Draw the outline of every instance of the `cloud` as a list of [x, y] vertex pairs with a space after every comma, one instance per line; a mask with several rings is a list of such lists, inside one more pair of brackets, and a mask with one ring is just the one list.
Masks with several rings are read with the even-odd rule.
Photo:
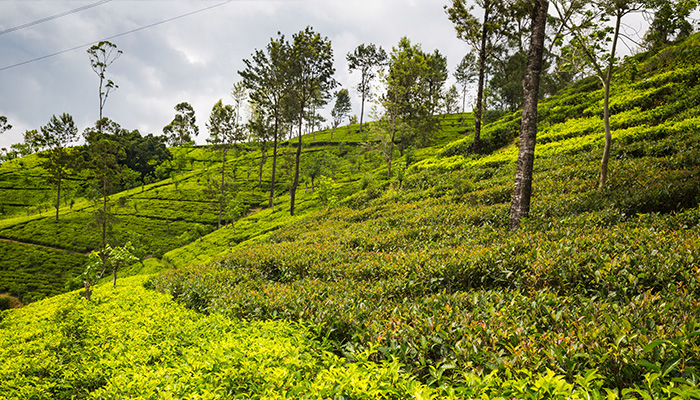
[[[443, 2], [431, 0], [421, 1], [392, 0], [372, 1], [319, 0], [255, 1], [235, 0], [219, 7], [111, 40], [125, 53], [107, 71], [107, 77], [120, 87], [109, 95], [104, 114], [128, 129], [138, 129], [143, 133], [159, 133], [174, 117], [174, 105], [185, 100], [194, 106], [201, 132], [197, 142], [203, 143], [207, 135], [204, 124], [214, 103], [220, 99], [231, 103], [230, 88], [240, 78], [237, 73], [255, 50], [263, 48], [280, 31], [288, 38], [308, 25], [331, 40], [335, 56], [336, 79], [349, 89], [353, 100], [353, 113], [359, 114], [359, 99], [354, 88], [359, 79], [358, 73], [348, 73], [345, 55], [361, 43], [376, 43], [389, 51], [402, 36], [407, 36], [415, 43], [421, 43], [427, 52], [439, 47], [453, 69], [466, 50], [466, 45], [455, 38], [452, 26], [442, 11]], [[0, 72], [0, 114], [8, 117], [13, 129], [0, 136], [0, 148], [21, 141], [23, 131], [46, 125], [51, 115], [67, 112], [74, 117], [81, 130], [94, 123], [98, 116], [98, 78], [90, 67], [85, 47], [77, 50]], [[0, 36], [1, 68], [30, 59], [95, 41], [217, 4], [209, 1], [124, 1], [114, 0], [103, 5]], [[86, 3], [73, 1], [32, 2], [22, 1], [3, 1], [0, 17], [0, 30], [76, 8]], [[330, 104], [324, 112], [329, 119]]]

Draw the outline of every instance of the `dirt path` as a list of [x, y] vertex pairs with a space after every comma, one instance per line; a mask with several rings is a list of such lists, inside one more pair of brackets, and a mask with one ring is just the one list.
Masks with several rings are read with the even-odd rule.
[[64, 251], [73, 254], [75, 254], [86, 255], [90, 253], [82, 253], [66, 249], [55, 247], [37, 244], [18, 241], [4, 238], [0, 238], [0, 241], [19, 244], [26, 245], [27, 245], [44, 248], [54, 250], [60, 251]]

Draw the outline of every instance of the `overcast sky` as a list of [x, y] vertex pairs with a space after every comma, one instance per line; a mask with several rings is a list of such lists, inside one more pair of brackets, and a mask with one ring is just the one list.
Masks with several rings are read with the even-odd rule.
[[[219, 4], [225, 4], [179, 19], [112, 39], [123, 54], [107, 71], [107, 76], [120, 87], [108, 97], [103, 114], [128, 129], [137, 129], [142, 133], [162, 134], [162, 128], [173, 119], [175, 104], [186, 101], [194, 106], [200, 131], [197, 143], [204, 143], [208, 134], [205, 125], [212, 107], [219, 99], [231, 104], [230, 92], [232, 85], [241, 78], [237, 73], [255, 49], [262, 49], [279, 31], [289, 38], [308, 25], [331, 40], [335, 57], [336, 79], [351, 92], [354, 113], [359, 115], [359, 101], [354, 88], [360, 76], [348, 72], [345, 55], [361, 43], [376, 43], [389, 51], [404, 35], [428, 52], [438, 48], [447, 58], [451, 72], [467, 50], [466, 44], [457, 39], [452, 25], [442, 9], [447, 0], [235, 0], [228, 2], [212, 0], [152, 1], [139, 0], [84, 1], [58, 1], [0, 0], [0, 32], [93, 4], [103, 4], [0, 35], [0, 115], [5, 115], [13, 128], [0, 136], [0, 148], [21, 141], [24, 131], [45, 125], [53, 114], [70, 113], [81, 131], [95, 122], [99, 116], [98, 78], [91, 68], [86, 51], [91, 43], [142, 27]], [[52, 57], [2, 70], [7, 67], [78, 46], [82, 47]], [[323, 114], [329, 119], [330, 106]]]

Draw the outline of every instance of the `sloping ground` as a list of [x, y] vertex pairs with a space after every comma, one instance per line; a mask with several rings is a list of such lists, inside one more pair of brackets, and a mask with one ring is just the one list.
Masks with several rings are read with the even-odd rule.
[[[590, 79], [542, 102], [531, 216], [517, 234], [506, 231], [517, 147], [507, 145], [489, 154], [469, 155], [470, 137], [454, 142], [410, 165], [404, 177], [370, 182], [329, 210], [321, 211], [236, 248], [219, 248], [220, 253], [231, 252], [202, 267], [180, 268], [153, 279], [154, 286], [195, 309], [255, 320], [283, 319], [300, 321], [334, 343], [336, 352], [350, 354], [376, 347], [375, 360], [399, 358], [413, 374], [431, 385], [468, 391], [475, 377], [501, 379], [506, 388], [527, 377], [552, 371], [571, 385], [569, 392], [585, 389], [595, 398], [612, 392], [621, 397], [698, 397], [700, 340], [700, 238], [700, 93], [697, 89], [700, 71], [692, 60], [700, 51], [700, 35], [655, 56], [638, 55], [636, 76], [619, 75], [612, 94], [614, 141], [610, 180], [601, 191], [596, 187], [603, 139], [600, 105], [603, 94]], [[508, 115], [483, 129], [489, 147], [510, 142], [517, 134], [519, 114]], [[208, 255], [215, 255], [219, 231], [215, 239], [204, 238]]]
[[[6, 291], [28, 302], [80, 287], [81, 282], [75, 278], [80, 274], [85, 257], [73, 253], [88, 253], [101, 245], [100, 225], [95, 220], [96, 203], [71, 197], [76, 195], [75, 188], [66, 190], [65, 205], [61, 208], [59, 222], [55, 221], [50, 203], [35, 203], [42, 200], [20, 190], [26, 183], [32, 192], [42, 190], [47, 197], [56, 195], [45, 182], [35, 154], [25, 158], [11, 161], [0, 166], [0, 175], [13, 190], [0, 189], [3, 199], [18, 195], [23, 196], [28, 204], [23, 209], [28, 215], [17, 215], [0, 220], [0, 239], [4, 239], [2, 251], [13, 256], [0, 259], [0, 292]], [[175, 252], [164, 259], [173, 265], [210, 260], [203, 246], [182, 247], [195, 242], [203, 244], [203, 237], [216, 229], [219, 212], [217, 192], [221, 176], [219, 151], [206, 147], [170, 148], [174, 159], [162, 169], [175, 171], [171, 178], [110, 196], [111, 225], [107, 241], [118, 245], [130, 240], [141, 254], [160, 259], [168, 252]], [[354, 186], [345, 184], [357, 181], [364, 175], [384, 165], [375, 143], [368, 133], [360, 133], [358, 124], [337, 129], [331, 140], [331, 130], [305, 135], [301, 185], [297, 198], [297, 215], [320, 206], [318, 195], [313, 192], [308, 171], [317, 166], [323, 175], [333, 175], [338, 189], [334, 195], [342, 198], [357, 190]], [[222, 223], [229, 226], [250, 210], [266, 206], [271, 175], [272, 150], [268, 147], [262, 168], [260, 150], [249, 143], [229, 152], [225, 175], [229, 189], [222, 217]], [[283, 215], [289, 211], [288, 187], [293, 171], [293, 147], [284, 142], [279, 150], [275, 207], [281, 222], [264, 228], [269, 231], [289, 222]], [[245, 240], [259, 236], [263, 227], [254, 225], [251, 229], [233, 229], [233, 238], [225, 228], [215, 235], [224, 238], [217, 242], [215, 255]], [[453, 115], [444, 120], [436, 142], [444, 143], [461, 136], [463, 131], [469, 128], [469, 120], [462, 126], [464, 116]], [[28, 244], [52, 248], [57, 251], [46, 252]], [[250, 226], [250, 220], [235, 225]]]
[[319, 398], [429, 398], [431, 390], [401, 373], [397, 363], [378, 365], [369, 362], [349, 363], [329, 353], [300, 326], [284, 322], [251, 322], [227, 319], [219, 315], [204, 316], [174, 303], [168, 297], [142, 288], [143, 276], [120, 280], [116, 289], [105, 285], [97, 286], [90, 303], [74, 292], [32, 304], [22, 309], [0, 313], [0, 399], [127, 399], [180, 398], [203, 399], [238, 398], [292, 399]]

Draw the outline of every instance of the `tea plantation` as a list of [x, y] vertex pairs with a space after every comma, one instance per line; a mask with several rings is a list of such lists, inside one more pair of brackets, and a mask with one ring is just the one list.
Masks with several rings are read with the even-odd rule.
[[[115, 243], [129, 239], [168, 266], [158, 275], [120, 279], [116, 289], [100, 285], [92, 303], [71, 292], [0, 314], [0, 396], [35, 398], [445, 398], [613, 399], [700, 398], [700, 134], [700, 35], [655, 54], [640, 54], [622, 64], [611, 93], [613, 153], [609, 183], [597, 188], [603, 140], [602, 88], [589, 78], [541, 101], [531, 214], [518, 232], [508, 232], [508, 212], [517, 155], [519, 112], [502, 115], [485, 126], [483, 152], [471, 154], [471, 117], [457, 114], [440, 118], [440, 130], [430, 145], [395, 155], [391, 179], [372, 131], [359, 134], [357, 126], [305, 135], [304, 171], [321, 162], [323, 171], [313, 183], [306, 172], [294, 218], [288, 213], [292, 146], [280, 147], [278, 190], [273, 209], [267, 208], [271, 153], [260, 170], [261, 150], [247, 144], [229, 161], [238, 207], [217, 230], [218, 209], [209, 189], [218, 172], [217, 151], [206, 148], [173, 149], [177, 173], [165, 180], [114, 195]], [[17, 260], [0, 264], [0, 290], [34, 299], [61, 291], [55, 284], [80, 271], [80, 254], [97, 247], [97, 234], [89, 229], [93, 204], [83, 200], [66, 209], [59, 224], [39, 213], [0, 220], [1, 248]], [[13, 246], [31, 247], [44, 253], [20, 257]]]

